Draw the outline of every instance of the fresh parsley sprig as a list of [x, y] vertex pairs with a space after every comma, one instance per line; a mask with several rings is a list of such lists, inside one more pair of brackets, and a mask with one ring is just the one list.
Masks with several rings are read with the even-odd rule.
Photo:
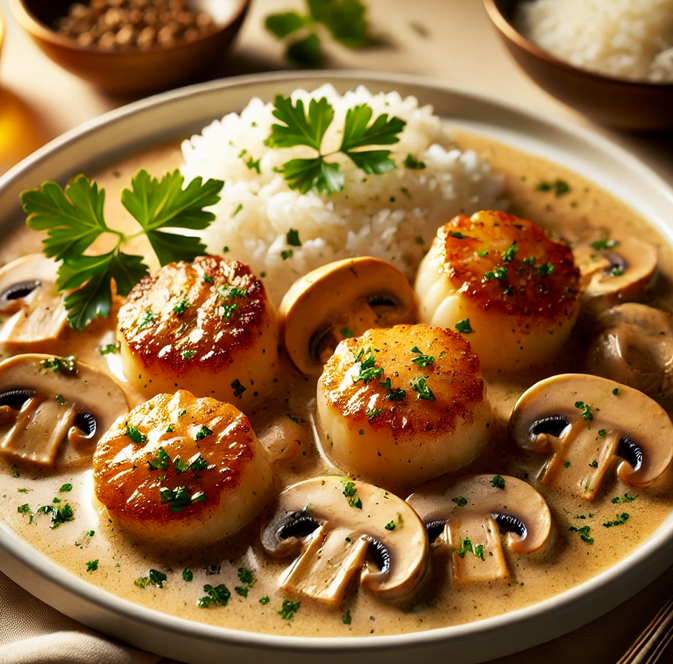
[[281, 171], [290, 188], [305, 193], [313, 189], [326, 194], [335, 193], [343, 189], [345, 177], [338, 163], [326, 161], [326, 158], [340, 153], [346, 156], [359, 168], [368, 174], [383, 174], [396, 168], [396, 163], [390, 158], [391, 150], [364, 150], [360, 148], [396, 144], [406, 123], [403, 119], [382, 114], [372, 121], [373, 111], [369, 105], [361, 104], [349, 109], [346, 115], [341, 144], [338, 150], [324, 155], [321, 148], [324, 136], [334, 118], [334, 109], [327, 99], [311, 100], [307, 111], [302, 100], [293, 103], [291, 98], [279, 95], [275, 97], [273, 116], [283, 124], [273, 124], [271, 134], [266, 141], [267, 146], [278, 149], [305, 146], [317, 151], [317, 156], [310, 158], [294, 158], [285, 163]]
[[[203, 209], [218, 202], [223, 181], [194, 179], [183, 189], [184, 177], [178, 170], [166, 174], [160, 181], [141, 169], [132, 180], [131, 188], [122, 192], [121, 200], [126, 209], [142, 227], [138, 233], [129, 235], [108, 227], [104, 217], [105, 190], [83, 175], [75, 176], [63, 190], [56, 182], [47, 181], [39, 188], [23, 191], [21, 199], [29, 228], [48, 233], [43, 243], [43, 254], [61, 262], [58, 272], [57, 289], [67, 294], [64, 301], [71, 327], [82, 330], [97, 317], [107, 317], [110, 312], [112, 297], [111, 281], [115, 281], [117, 293], [125, 297], [148, 271], [144, 257], [123, 252], [122, 247], [130, 239], [139, 235], [147, 237], [161, 265], [180, 260], [191, 260], [207, 250], [199, 238], [165, 231], [172, 228], [199, 230], [206, 229], [215, 218], [214, 214]], [[95, 255], [84, 253], [97, 239], [105, 235], [112, 236], [115, 245], [110, 252]]]
[[281, 41], [287, 39], [285, 55], [288, 60], [297, 66], [318, 67], [324, 61], [319, 32], [327, 31], [336, 42], [348, 48], [355, 49], [367, 46], [371, 41], [369, 28], [366, 15], [367, 7], [359, 0], [307, 0], [307, 12], [286, 11], [266, 16], [265, 28]]

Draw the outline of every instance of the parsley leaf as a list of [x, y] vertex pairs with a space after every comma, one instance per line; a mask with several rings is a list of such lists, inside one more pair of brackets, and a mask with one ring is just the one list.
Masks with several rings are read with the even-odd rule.
[[[45, 182], [41, 188], [24, 191], [21, 198], [28, 228], [48, 232], [43, 244], [43, 254], [61, 262], [58, 272], [57, 289], [67, 294], [64, 300], [70, 326], [81, 330], [98, 317], [108, 317], [111, 308], [113, 279], [118, 294], [125, 296], [149, 272], [143, 256], [127, 254], [120, 249], [130, 236], [107, 226], [104, 217], [105, 192], [82, 174], [69, 182], [65, 189], [53, 182]], [[161, 231], [166, 228], [205, 229], [216, 217], [203, 209], [216, 203], [223, 185], [221, 181], [209, 180], [204, 184], [201, 178], [193, 179], [183, 190], [184, 178], [179, 171], [166, 174], [160, 181], [141, 169], [132, 181], [132, 189], [122, 191], [122, 203], [141, 226], [162, 265], [178, 260], [191, 260], [207, 251], [199, 238]], [[84, 255], [84, 251], [103, 234], [113, 235], [117, 242], [110, 252], [97, 255]]]
[[322, 63], [322, 53], [320, 47], [321, 42], [319, 36], [314, 33], [310, 33], [306, 38], [294, 41], [289, 44], [286, 50], [286, 58], [291, 62], [301, 67], [318, 68]]
[[265, 20], [265, 25], [266, 29], [279, 39], [283, 39], [303, 27], [306, 23], [306, 19], [298, 13], [293, 11], [288, 11], [267, 16]]
[[275, 96], [273, 116], [284, 124], [272, 124], [272, 133], [265, 143], [268, 147], [277, 148], [285, 148], [303, 145], [319, 150], [325, 133], [334, 118], [334, 110], [325, 97], [319, 100], [311, 99], [307, 115], [304, 104], [300, 98], [294, 105], [290, 97]]
[[286, 599], [283, 602], [281, 610], [277, 613], [285, 620], [291, 620], [300, 608], [300, 602], [295, 602]]

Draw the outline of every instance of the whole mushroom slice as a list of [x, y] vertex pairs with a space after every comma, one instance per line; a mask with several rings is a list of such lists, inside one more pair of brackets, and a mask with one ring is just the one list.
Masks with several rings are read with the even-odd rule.
[[68, 457], [77, 462], [92, 456], [96, 443], [118, 417], [128, 411], [128, 405], [122, 389], [107, 376], [85, 365], [77, 364], [74, 358], [56, 358], [40, 354], [19, 355], [0, 363], [0, 454], [12, 460], [46, 466], [54, 466], [63, 442], [67, 440], [72, 449]]
[[351, 579], [359, 573], [361, 584], [378, 597], [393, 600], [403, 600], [410, 597], [426, 576], [429, 550], [428, 539], [424, 525], [411, 507], [397, 496], [373, 485], [340, 477], [324, 476], [294, 484], [282, 492], [263, 518], [261, 529], [261, 540], [266, 552], [280, 558], [298, 556], [281, 576], [280, 583], [284, 590], [309, 597], [333, 607], [339, 604]]
[[414, 292], [407, 278], [397, 269], [385, 261], [371, 257], [360, 257], [337, 261], [316, 269], [295, 282], [281, 302], [280, 309], [282, 331], [285, 347], [293, 364], [304, 374], [319, 375], [325, 363], [342, 339], [361, 335], [369, 329], [416, 322], [417, 314]]
[[640, 303], [626, 303], [605, 311], [598, 319], [599, 333], [591, 344], [587, 359], [587, 372], [614, 380], [644, 392], [661, 403], [669, 405], [673, 402], [673, 316], [666, 312]]
[[4, 322], [0, 324], [0, 346], [14, 351], [20, 348], [48, 351], [67, 326], [67, 314], [62, 302], [62, 297], [56, 289], [57, 267], [56, 262], [39, 254], [19, 258], [0, 269], [0, 317]]
[[602, 310], [624, 302], [638, 301], [642, 298], [646, 289], [653, 281], [657, 268], [657, 251], [655, 247], [635, 237], [628, 237], [618, 240], [609, 240], [603, 239], [592, 242], [583, 242], [572, 248], [576, 265], [580, 268], [582, 286], [584, 290], [583, 299], [591, 310]]
[[662, 407], [642, 392], [602, 377], [582, 374], [564, 374], [540, 381], [527, 390], [516, 404], [509, 421], [510, 434], [520, 447], [534, 452], [550, 454], [541, 478], [542, 483], [554, 486], [565, 492], [590, 500], [596, 496], [605, 475], [615, 462], [619, 462], [617, 473], [620, 481], [633, 486], [647, 486], [662, 477], [670, 467], [673, 456], [673, 424]]
[[509, 550], [521, 554], [529, 554], [543, 549], [550, 539], [553, 525], [551, 513], [543, 497], [526, 482], [510, 476], [476, 475], [457, 478], [447, 486], [443, 482], [440, 488], [428, 487], [411, 495], [407, 500], [424, 522], [434, 547], [448, 547], [451, 551], [453, 581], [459, 584], [491, 581], [510, 578], [510, 573], [502, 546], [502, 533]]

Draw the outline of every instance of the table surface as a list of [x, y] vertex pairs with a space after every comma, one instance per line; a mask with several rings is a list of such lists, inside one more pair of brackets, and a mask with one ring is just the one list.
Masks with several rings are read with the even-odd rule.
[[[342, 69], [366, 69], [428, 76], [536, 111], [550, 117], [565, 117], [607, 136], [641, 158], [673, 186], [673, 132], [645, 135], [612, 132], [594, 125], [541, 90], [526, 77], [512, 61], [491, 25], [479, 0], [368, 0], [370, 20], [375, 33], [377, 46], [356, 53], [335, 45], [328, 45], [328, 67]], [[0, 13], [6, 18], [7, 36], [0, 60], [0, 174], [49, 140], [88, 120], [122, 105], [132, 100], [106, 96], [55, 65], [42, 54], [10, 16], [8, 0], [0, 0]], [[585, 656], [596, 664], [614, 662], [640, 628], [626, 616], [642, 616], [656, 611], [673, 577], [670, 571], [663, 580], [614, 613], [622, 628], [610, 644], [592, 637], [591, 626], [530, 652], [528, 657], [516, 658], [520, 662], [548, 662], [576, 661], [573, 645], [582, 642]], [[264, 17], [270, 12], [302, 7], [302, 0], [253, 0], [249, 16], [219, 74], [228, 76], [288, 68], [282, 56], [282, 45], [263, 30]], [[605, 635], [609, 617], [596, 622], [596, 628]]]

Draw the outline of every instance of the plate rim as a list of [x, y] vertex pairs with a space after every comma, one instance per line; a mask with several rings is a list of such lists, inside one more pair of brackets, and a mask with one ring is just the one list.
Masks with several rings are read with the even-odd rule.
[[[633, 579], [641, 578], [616, 601], [610, 600], [607, 605], [592, 609], [589, 620], [570, 618], [565, 628], [555, 627], [553, 636], [545, 635], [523, 647], [528, 648], [566, 633], [602, 615], [630, 597], [659, 575], [641, 569], [644, 563], [662, 559], [673, 551], [673, 522], [668, 525], [668, 535], [662, 532], [665, 522], [644, 542], [628, 556], [603, 572], [568, 590], [537, 603], [497, 616], [462, 624], [401, 634], [354, 637], [318, 637], [282, 636], [237, 630], [190, 621], [154, 610], [112, 594], [72, 574], [32, 547], [0, 521], [0, 547], [39, 575], [47, 578], [62, 589], [97, 605], [142, 623], [225, 645], [229, 643], [262, 649], [289, 649], [311, 653], [335, 650], [340, 653], [356, 650], [385, 651], [404, 646], [414, 647], [490, 634], [517, 626], [521, 628], [541, 621], [544, 615], [566, 613], [583, 598], [598, 597], [624, 573], [630, 571]], [[591, 148], [612, 156], [647, 178], [673, 208], [673, 188], [649, 166], [627, 150], [599, 133], [560, 117], [541, 117], [533, 111], [519, 108], [514, 104], [465, 87], [452, 85], [440, 79], [412, 75], [353, 70], [335, 71], [284, 71], [241, 76], [198, 84], [152, 96], [108, 112], [66, 132], [27, 157], [0, 177], [0, 198], [14, 182], [75, 141], [85, 139], [134, 115], [181, 99], [217, 93], [230, 88], [252, 88], [269, 83], [294, 83], [297, 87], [320, 78], [327, 83], [337, 81], [355, 86], [360, 84], [399, 85], [455, 95], [476, 104], [505, 109], [510, 113], [571, 135]], [[516, 652], [511, 647], [505, 652]]]

